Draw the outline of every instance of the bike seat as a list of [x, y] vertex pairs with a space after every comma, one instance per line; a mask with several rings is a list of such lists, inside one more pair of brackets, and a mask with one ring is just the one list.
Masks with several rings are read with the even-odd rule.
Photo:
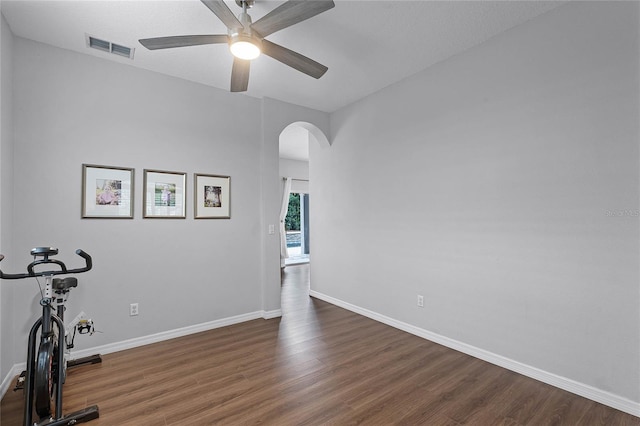
[[77, 287], [78, 281], [77, 283], [77, 278], [73, 277], [68, 277], [64, 278], [54, 278], [52, 284], [54, 290], [59, 291], [65, 291], [71, 288]]

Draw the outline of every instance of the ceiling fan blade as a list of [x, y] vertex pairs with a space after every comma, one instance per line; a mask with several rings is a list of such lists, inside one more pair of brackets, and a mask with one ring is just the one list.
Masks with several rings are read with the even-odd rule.
[[268, 41], [269, 40], [262, 40], [262, 53], [275, 59], [299, 71], [317, 79], [323, 76], [328, 69], [327, 67], [307, 57], [284, 47]]
[[250, 67], [250, 60], [243, 60], [238, 58], [234, 58], [232, 70], [231, 81], [231, 92], [243, 92], [247, 90], [248, 86], [249, 75]]
[[236, 29], [243, 28], [242, 24], [237, 18], [234, 14], [222, 0], [201, 0], [203, 4], [209, 8], [225, 25], [228, 29]]
[[175, 36], [141, 39], [139, 41], [143, 46], [150, 50], [201, 45], [209, 44], [228, 43], [228, 35], [186, 35], [184, 36]]
[[335, 6], [333, 0], [291, 0], [284, 3], [267, 14], [251, 25], [251, 28], [263, 37], [303, 21], [332, 8]]

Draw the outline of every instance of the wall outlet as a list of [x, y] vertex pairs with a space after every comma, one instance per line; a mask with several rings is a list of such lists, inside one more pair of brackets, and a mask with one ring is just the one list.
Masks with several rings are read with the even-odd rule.
[[138, 303], [133, 303], [131, 304], [130, 305], [130, 316], [137, 316], [139, 313], [139, 307]]
[[420, 307], [424, 307], [424, 297], [421, 295], [417, 295], [417, 306]]

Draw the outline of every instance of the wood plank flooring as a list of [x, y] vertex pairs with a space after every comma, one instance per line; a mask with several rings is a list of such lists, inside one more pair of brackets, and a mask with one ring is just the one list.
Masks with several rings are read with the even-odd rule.
[[[282, 304], [283, 318], [252, 321], [104, 356], [102, 364], [70, 370], [65, 389], [65, 413], [95, 404], [100, 406], [100, 417], [88, 425], [240, 425], [253, 424], [282, 425], [574, 425], [640, 425], [640, 419], [387, 326], [308, 296], [308, 264], [286, 268], [283, 280]], [[1, 426], [21, 425], [22, 393], [9, 391], [1, 402]]]

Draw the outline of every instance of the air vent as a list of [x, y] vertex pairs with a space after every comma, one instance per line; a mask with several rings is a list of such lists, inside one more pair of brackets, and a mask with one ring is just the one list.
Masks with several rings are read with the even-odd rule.
[[104, 40], [85, 34], [86, 41], [87, 47], [92, 48], [124, 57], [131, 59], [133, 59], [135, 49], [131, 48]]

